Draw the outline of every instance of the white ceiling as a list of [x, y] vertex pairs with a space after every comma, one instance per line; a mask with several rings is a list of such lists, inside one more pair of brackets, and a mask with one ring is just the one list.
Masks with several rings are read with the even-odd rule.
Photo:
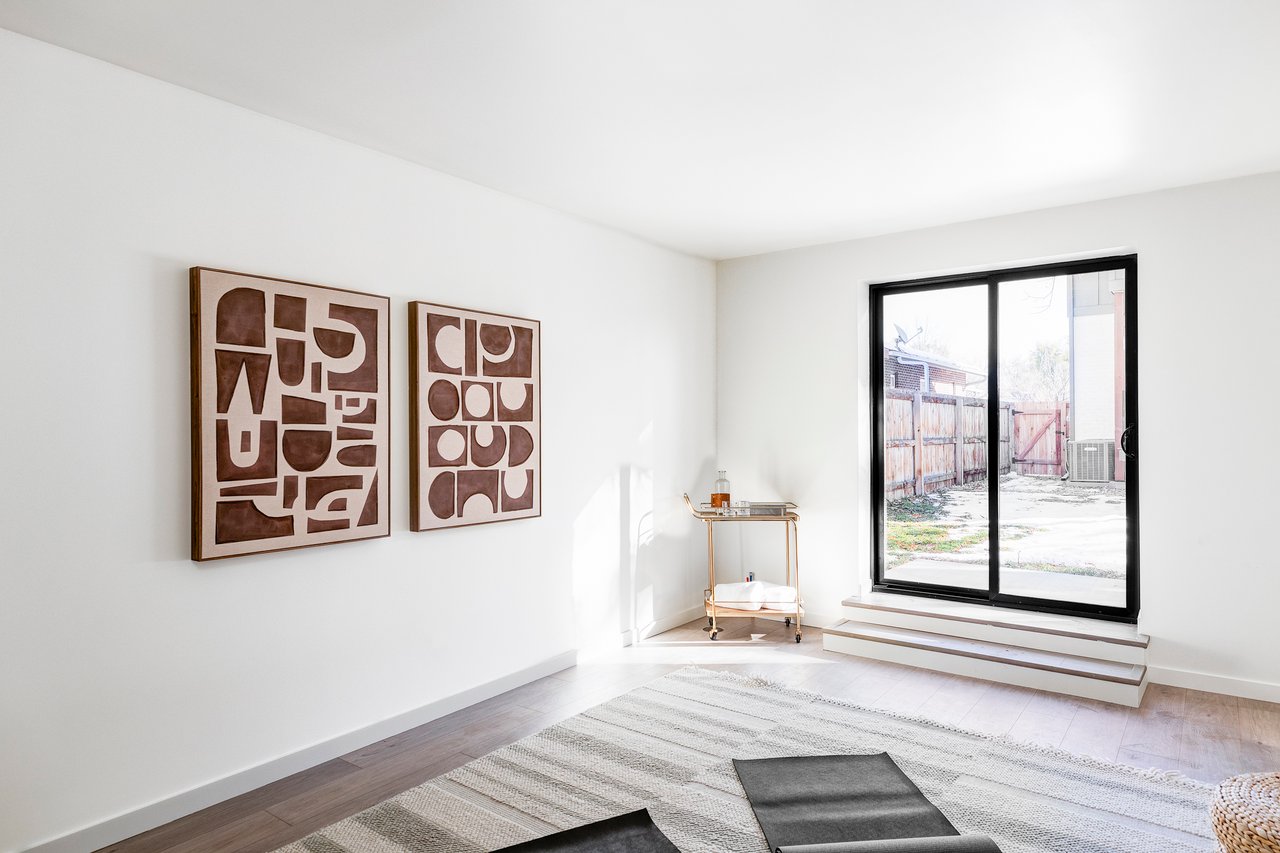
[[0, 26], [702, 256], [724, 258], [1280, 169], [1280, 2], [1271, 0], [453, 0], [0, 0]]

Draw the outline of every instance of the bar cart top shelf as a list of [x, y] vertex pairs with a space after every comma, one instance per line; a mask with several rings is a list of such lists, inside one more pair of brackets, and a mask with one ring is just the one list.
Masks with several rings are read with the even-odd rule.
[[694, 516], [701, 520], [713, 522], [732, 521], [757, 521], [798, 520], [797, 505], [789, 501], [765, 502], [739, 502], [739, 506], [732, 506], [725, 508], [717, 508], [705, 501], [695, 506], [686, 492], [683, 497], [687, 507]]

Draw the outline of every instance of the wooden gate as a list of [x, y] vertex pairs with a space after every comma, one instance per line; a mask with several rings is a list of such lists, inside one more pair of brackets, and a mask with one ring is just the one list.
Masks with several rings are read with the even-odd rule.
[[1020, 401], [1013, 404], [1013, 415], [1012, 460], [1017, 472], [1024, 475], [1063, 475], [1066, 470], [1065, 448], [1069, 429], [1069, 403], [1064, 401], [1056, 402], [1026, 402]]

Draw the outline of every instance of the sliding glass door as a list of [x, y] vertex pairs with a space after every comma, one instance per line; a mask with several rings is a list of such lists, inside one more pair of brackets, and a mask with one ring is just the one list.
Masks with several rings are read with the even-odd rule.
[[980, 283], [887, 290], [881, 295], [882, 335], [881, 405], [884, 517], [887, 536], [882, 552], [883, 579], [891, 582], [934, 587], [949, 587], [986, 593], [989, 589], [990, 527], [985, 395], [987, 382], [989, 285]]
[[971, 600], [999, 605], [1131, 620], [1138, 611], [1135, 306], [1136, 259], [1124, 257], [871, 286], [872, 319], [874, 578], [877, 589]]

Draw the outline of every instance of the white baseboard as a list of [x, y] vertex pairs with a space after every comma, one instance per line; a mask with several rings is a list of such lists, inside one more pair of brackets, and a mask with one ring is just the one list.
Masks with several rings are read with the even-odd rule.
[[654, 621], [634, 632], [630, 630], [622, 633], [622, 646], [632, 645], [635, 641], [635, 634], [638, 633], [641, 641], [647, 638], [683, 625], [689, 622], [703, 617], [704, 611], [703, 606], [696, 606]]
[[1148, 670], [1148, 682], [1224, 694], [1270, 702], [1280, 703], [1280, 684], [1216, 675], [1194, 671], [1155, 666], [1150, 666]]
[[26, 853], [81, 853], [107, 846], [350, 752], [366, 745], [425, 723], [575, 665], [577, 650], [570, 650], [521, 670], [409, 711], [158, 801], [28, 848]]
[[806, 613], [802, 620], [802, 624], [807, 627], [818, 629], [834, 626], [845, 619], [844, 615], [839, 611], [827, 612], [820, 612], [806, 608]]

